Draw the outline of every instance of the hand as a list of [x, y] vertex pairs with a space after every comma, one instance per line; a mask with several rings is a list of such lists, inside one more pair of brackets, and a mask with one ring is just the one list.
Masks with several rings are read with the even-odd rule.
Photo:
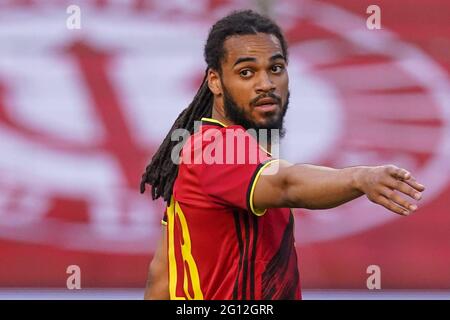
[[399, 194], [402, 193], [416, 200], [420, 200], [425, 187], [421, 184], [417, 183], [415, 178], [406, 170], [390, 165], [385, 166], [369, 167], [363, 167], [355, 177], [356, 186], [358, 190], [366, 194], [367, 198], [371, 201], [382, 206], [395, 213], [402, 215], [408, 215], [417, 209], [417, 205], [413, 204], [404, 197]]

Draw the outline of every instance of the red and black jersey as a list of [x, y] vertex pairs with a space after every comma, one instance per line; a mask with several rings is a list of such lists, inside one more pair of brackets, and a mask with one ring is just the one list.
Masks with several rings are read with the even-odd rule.
[[[171, 299], [301, 299], [300, 284], [294, 238], [294, 220], [290, 208], [268, 209], [259, 213], [253, 206], [253, 195], [254, 187], [263, 169], [277, 159], [272, 159], [269, 153], [259, 146], [256, 139], [241, 127], [236, 125], [227, 127], [214, 119], [203, 118], [199, 130], [188, 138], [182, 149], [178, 175], [176, 179], [170, 204], [166, 209], [169, 269], [169, 287]], [[225, 135], [231, 133], [231, 139]]]

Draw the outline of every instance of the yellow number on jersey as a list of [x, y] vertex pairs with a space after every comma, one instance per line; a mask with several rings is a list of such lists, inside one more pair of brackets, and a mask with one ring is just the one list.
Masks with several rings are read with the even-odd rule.
[[[178, 219], [180, 223], [182, 236], [183, 240], [182, 243], [176, 244], [181, 246], [181, 250], [183, 262], [183, 268], [184, 272], [183, 279], [183, 287], [185, 295], [189, 300], [196, 299], [203, 299], [203, 295], [200, 284], [200, 280], [197, 267], [191, 251], [191, 242], [189, 230], [185, 216], [179, 204], [172, 197], [171, 200], [170, 205], [167, 209], [168, 227], [168, 246], [169, 268], [169, 282], [170, 298], [173, 300], [185, 300], [185, 297], [179, 297], [176, 295], [177, 281], [177, 266], [175, 256], [174, 229], [175, 223], [175, 219]], [[190, 279], [193, 293], [192, 297], [189, 291], [189, 286], [188, 279]]]

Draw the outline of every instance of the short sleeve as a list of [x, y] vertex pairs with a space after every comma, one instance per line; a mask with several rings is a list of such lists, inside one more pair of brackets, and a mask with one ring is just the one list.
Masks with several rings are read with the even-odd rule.
[[[269, 153], [259, 146], [255, 138], [240, 127], [234, 130], [234, 144], [229, 144], [230, 139], [222, 138], [228, 142], [224, 144], [223, 153], [223, 161], [205, 163], [195, 166], [202, 191], [213, 201], [224, 206], [229, 206], [243, 209], [258, 215], [263, 215], [266, 211], [256, 211], [253, 205], [253, 195], [255, 186], [264, 168], [272, 162], [277, 160], [271, 158]], [[203, 145], [203, 150], [208, 156], [208, 150], [212, 146], [207, 143]], [[223, 133], [225, 129], [220, 132]]]

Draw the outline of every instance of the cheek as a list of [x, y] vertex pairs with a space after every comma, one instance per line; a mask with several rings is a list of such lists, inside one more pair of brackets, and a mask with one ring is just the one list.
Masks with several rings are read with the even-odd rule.
[[286, 75], [280, 79], [279, 86], [281, 93], [282, 91], [283, 96], [287, 96], [287, 94], [289, 86], [289, 78], [286, 72]]
[[282, 82], [281, 82], [279, 86], [278, 87], [278, 93], [282, 100], [282, 104], [284, 104], [287, 100], [289, 89], [289, 81], [287, 80]]
[[250, 108], [250, 102], [252, 98], [251, 92], [252, 92], [251, 86], [246, 83], [241, 84], [243, 85], [238, 86], [231, 91], [229, 92], [231, 93], [234, 100], [239, 107], [244, 108], [247, 112]]

